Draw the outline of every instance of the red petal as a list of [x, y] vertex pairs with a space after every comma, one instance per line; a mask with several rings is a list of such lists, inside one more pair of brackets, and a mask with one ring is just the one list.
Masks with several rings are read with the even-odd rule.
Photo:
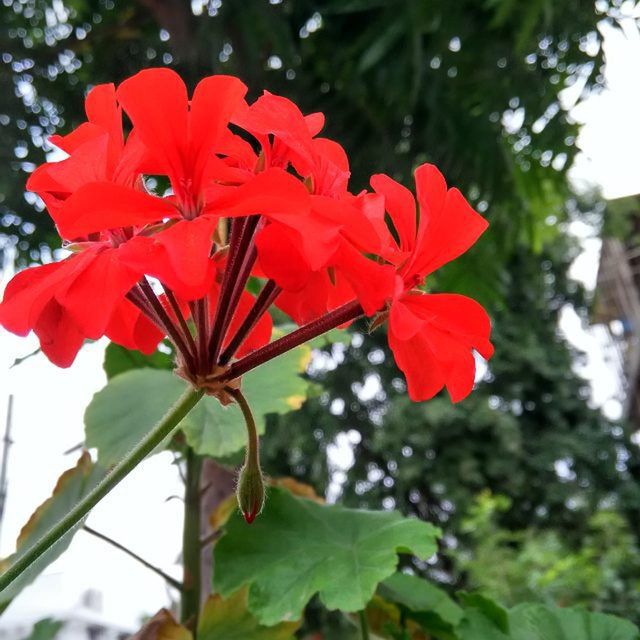
[[473, 245], [488, 226], [488, 222], [474, 211], [457, 189], [451, 189], [447, 192], [443, 177], [433, 165], [423, 165], [416, 170], [416, 182], [421, 212], [418, 243], [413, 261], [408, 268], [410, 272], [425, 276], [464, 253]]
[[323, 113], [319, 112], [315, 112], [304, 116], [304, 119], [309, 133], [312, 137], [318, 135], [324, 127], [325, 123], [325, 117]]
[[63, 295], [59, 294], [56, 297], [86, 336], [94, 340], [103, 336], [116, 307], [124, 298], [126, 294], [139, 279], [141, 274], [122, 264], [120, 258], [120, 252], [116, 249], [108, 249], [95, 254], [93, 259], [75, 279]]
[[222, 136], [232, 116], [243, 103], [243, 99], [247, 91], [247, 87], [237, 78], [229, 76], [218, 75], [206, 78], [197, 85], [191, 103], [191, 109], [189, 123], [190, 151], [192, 174], [194, 181], [194, 192], [199, 192], [201, 188], [201, 181], [208, 161], [215, 149], [215, 144]]
[[89, 121], [101, 127], [109, 135], [109, 165], [111, 172], [115, 168], [124, 144], [121, 110], [117, 103], [115, 86], [111, 84], [102, 84], [93, 88], [86, 97], [85, 108]]
[[73, 362], [84, 341], [84, 336], [61, 306], [55, 300], [51, 300], [42, 311], [34, 328], [34, 333], [38, 336], [42, 351], [53, 364], [63, 368], [69, 367]]
[[[319, 317], [328, 311], [329, 303], [329, 295], [331, 288], [331, 283], [325, 269], [324, 271], [312, 273], [306, 286], [302, 289], [294, 292], [286, 291], [281, 292], [275, 302], [276, 307], [288, 315], [299, 325], [305, 324]], [[353, 299], [352, 293], [349, 299]]]
[[122, 260], [132, 268], [157, 278], [184, 300], [192, 300], [202, 297], [209, 290], [214, 274], [214, 264], [209, 258], [212, 242], [212, 235], [217, 223], [217, 219], [206, 216], [189, 221], [182, 220], [151, 237], [138, 236], [121, 246]]
[[274, 280], [279, 286], [288, 291], [294, 291], [302, 289], [307, 283], [311, 275], [311, 268], [302, 253], [298, 234], [279, 223], [271, 223], [258, 233], [256, 241], [261, 271], [269, 278]]
[[459, 341], [458, 336], [441, 330], [433, 325], [427, 325], [424, 330], [423, 337], [430, 347], [444, 374], [446, 388], [453, 402], [458, 402], [468, 396], [474, 386], [476, 365], [474, 356], [469, 346]]
[[106, 336], [114, 342], [128, 349], [138, 350], [147, 355], [153, 354], [164, 335], [135, 305], [125, 299], [116, 306], [105, 332]]
[[243, 128], [253, 134], [264, 136], [271, 134], [277, 139], [281, 141], [301, 160], [309, 164], [313, 163], [313, 156], [311, 148], [311, 135], [306, 121], [302, 113], [294, 103], [286, 98], [266, 92], [251, 105], [248, 110], [236, 117], [236, 122]]
[[77, 149], [88, 141], [100, 136], [106, 135], [104, 129], [93, 123], [87, 122], [82, 124], [65, 136], [57, 135], [50, 136], [48, 140], [51, 144], [59, 148], [68, 154], [72, 154]]
[[93, 253], [88, 252], [81, 254], [75, 254], [60, 262], [27, 269], [17, 274], [8, 284], [5, 290], [3, 301], [0, 305], [0, 324], [13, 333], [20, 335], [26, 335], [33, 329], [45, 307], [54, 296], [64, 291], [90, 262], [93, 258]]
[[126, 80], [118, 87], [117, 98], [130, 118], [142, 140], [165, 173], [171, 177], [174, 188], [187, 176], [187, 169], [185, 165], [187, 154], [188, 128], [187, 118], [188, 110], [188, 97], [185, 85], [177, 73], [167, 68], [146, 69]]
[[416, 315], [410, 305], [406, 304], [406, 299], [408, 296], [402, 298], [393, 302], [391, 306], [389, 317], [389, 331], [399, 340], [406, 341], [411, 339], [422, 330], [425, 324], [425, 319], [421, 316]]
[[[457, 402], [467, 396], [473, 388], [475, 373], [475, 360], [472, 353], [474, 349], [486, 357], [491, 357], [493, 348], [489, 340], [490, 321], [484, 309], [475, 301], [464, 296], [451, 294], [407, 294], [392, 304], [389, 328], [389, 340], [395, 355], [397, 350], [399, 354], [398, 365], [406, 374], [412, 399], [427, 399], [425, 389], [431, 390], [431, 383], [435, 384], [435, 379], [420, 371], [416, 363], [420, 360], [410, 355], [411, 349], [421, 352], [425, 359], [430, 357], [430, 366], [436, 363], [435, 368], [448, 390], [453, 401]], [[429, 383], [423, 388], [426, 379]]]
[[423, 336], [419, 334], [408, 340], [399, 340], [390, 329], [388, 336], [389, 344], [394, 356], [395, 362], [405, 375], [410, 398], [414, 401], [422, 401], [430, 399], [442, 389], [445, 381], [443, 372]]
[[491, 329], [491, 321], [483, 307], [476, 301], [466, 296], [455, 294], [432, 294], [423, 296], [411, 296], [410, 298], [419, 298], [423, 312], [429, 316], [433, 324], [443, 330], [455, 335], [479, 352], [486, 359], [492, 358], [494, 349], [489, 340]]
[[391, 298], [394, 290], [396, 269], [390, 265], [381, 265], [365, 257], [348, 242], [344, 240], [340, 242], [339, 248], [332, 262], [342, 273], [356, 293], [358, 299], [364, 310], [366, 315], [372, 315], [383, 307], [387, 299]]
[[277, 219], [287, 219], [293, 216], [301, 216], [309, 211], [310, 201], [309, 193], [302, 183], [293, 176], [278, 168], [272, 168], [258, 174], [243, 185], [236, 187], [227, 187], [216, 185], [207, 190], [207, 203], [206, 212], [211, 212], [233, 217], [260, 214]]
[[[36, 169], [27, 182], [27, 189], [37, 193], [46, 200], [47, 192], [54, 193], [56, 200], [62, 200], [86, 184], [107, 180], [107, 159], [108, 137], [103, 131], [99, 136], [94, 137], [85, 142], [74, 151], [73, 155], [66, 159], [55, 163], [47, 163]], [[55, 210], [50, 213], [55, 214]]]
[[370, 183], [374, 190], [385, 197], [385, 207], [391, 218], [400, 241], [400, 250], [405, 251], [410, 251], [415, 247], [416, 239], [416, 207], [413, 194], [408, 189], [384, 174], [377, 174], [371, 177]]
[[139, 226], [159, 222], [164, 219], [179, 216], [178, 212], [167, 199], [156, 197], [128, 187], [106, 182], [94, 182], [83, 186], [67, 199], [57, 216], [57, 223], [61, 236], [70, 239], [85, 236], [91, 233], [121, 227]]

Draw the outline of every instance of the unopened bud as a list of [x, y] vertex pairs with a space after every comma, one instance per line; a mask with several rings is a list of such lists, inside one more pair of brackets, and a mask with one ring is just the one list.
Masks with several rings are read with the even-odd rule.
[[261, 470], [258, 464], [247, 461], [240, 471], [237, 487], [237, 497], [238, 503], [246, 522], [250, 525], [262, 510], [265, 499], [265, 491], [263, 478]]

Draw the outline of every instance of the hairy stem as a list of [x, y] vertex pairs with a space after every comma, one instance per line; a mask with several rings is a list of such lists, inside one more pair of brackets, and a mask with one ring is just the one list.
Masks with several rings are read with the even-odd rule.
[[260, 319], [273, 303], [281, 291], [281, 289], [273, 280], [269, 280], [264, 286], [254, 304], [221, 355], [219, 360], [219, 364], [223, 365], [227, 364], [240, 346], [243, 341], [252, 330]]
[[174, 432], [180, 422], [203, 396], [204, 390], [188, 388], [166, 414], [129, 453], [122, 458], [96, 486], [55, 525], [21, 555], [15, 561], [0, 577], [0, 592], [11, 584], [63, 536], [79, 524], [92, 508], [118, 484], [152, 451]]
[[195, 354], [190, 351], [185, 339], [178, 328], [174, 323], [153, 290], [145, 276], [139, 281], [139, 286], [146, 299], [163, 324], [166, 332], [182, 356], [189, 366], [191, 371], [195, 362]]
[[231, 304], [233, 297], [237, 298], [236, 293], [239, 274], [244, 276], [243, 268], [246, 264], [247, 254], [252, 245], [255, 230], [259, 220], [259, 216], [251, 216], [242, 223], [238, 223], [234, 220], [232, 227], [229, 253], [218, 300], [209, 345], [209, 359], [211, 366], [217, 362], [220, 350], [231, 318], [234, 310]]
[[195, 342], [192, 334], [181, 310], [177, 299], [171, 289], [164, 285], [163, 286], [166, 297], [177, 319], [183, 335], [188, 344], [191, 353], [196, 354], [197, 350]]
[[262, 364], [322, 334], [347, 322], [355, 319], [363, 314], [362, 308], [357, 300], [353, 300], [329, 313], [270, 343], [232, 364], [226, 372], [217, 379], [222, 380], [232, 380], [244, 374]]
[[181, 622], [193, 630], [197, 628], [200, 600], [201, 547], [200, 536], [200, 473], [202, 465], [202, 460], [190, 447], [186, 454], [186, 475], [184, 509], [183, 544], [182, 552], [183, 558], [183, 577], [181, 607]]
[[368, 623], [366, 618], [366, 614], [364, 610], [359, 612], [359, 620], [360, 624], [361, 636], [362, 640], [369, 640], [370, 637]]
[[153, 565], [137, 554], [120, 543], [100, 532], [86, 525], [84, 525], [83, 530], [95, 537], [111, 545], [137, 561], [148, 569], [161, 577], [170, 585], [178, 590], [182, 590], [182, 584], [177, 580], [167, 574], [157, 566]]
[[247, 443], [245, 465], [253, 464], [259, 468], [259, 438], [255, 421], [250, 406], [243, 393], [238, 389], [227, 387], [226, 389], [233, 397], [238, 404], [243, 415], [247, 429], [248, 442]]

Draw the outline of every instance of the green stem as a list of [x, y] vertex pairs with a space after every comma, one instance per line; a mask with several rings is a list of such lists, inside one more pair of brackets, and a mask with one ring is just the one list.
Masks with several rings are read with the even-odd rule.
[[240, 390], [227, 387], [226, 389], [234, 398], [238, 404], [243, 414], [247, 429], [248, 439], [246, 450], [245, 465], [253, 465], [259, 468], [259, 438], [255, 421], [250, 407], [246, 399]]
[[370, 638], [368, 623], [366, 618], [366, 614], [363, 609], [359, 614], [360, 627], [362, 640], [369, 640]]
[[55, 525], [9, 567], [0, 577], [0, 592], [12, 583], [63, 536], [81, 521], [100, 500], [104, 497], [123, 479], [150, 453], [168, 437], [182, 420], [203, 396], [204, 391], [188, 388], [174, 405], [143, 439], [117, 464], [109, 472], [98, 484]]
[[183, 535], [183, 579], [181, 605], [181, 622], [193, 630], [197, 628], [199, 608], [200, 608], [201, 560], [200, 523], [200, 501], [201, 497], [200, 480], [202, 461], [190, 447], [186, 454], [186, 461], [185, 504]]
[[180, 591], [182, 590], [182, 583], [167, 574], [158, 567], [150, 563], [130, 549], [106, 535], [86, 525], [84, 525], [83, 530], [95, 537], [111, 545], [115, 548], [121, 551], [137, 561], [148, 569], [161, 577], [170, 585]]

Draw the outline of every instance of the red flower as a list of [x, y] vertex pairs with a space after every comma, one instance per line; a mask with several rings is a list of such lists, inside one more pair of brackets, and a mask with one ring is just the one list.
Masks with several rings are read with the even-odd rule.
[[443, 294], [427, 294], [415, 288], [423, 283], [426, 277], [441, 266], [459, 256], [472, 246], [489, 224], [472, 209], [457, 188], [448, 189], [443, 176], [434, 165], [423, 164], [415, 171], [418, 211], [412, 192], [384, 174], [374, 175], [370, 181], [374, 189], [385, 197], [386, 206], [399, 240], [393, 240], [384, 257], [398, 268], [396, 290], [389, 308], [389, 343], [397, 363], [406, 376], [410, 398], [417, 401], [431, 398], [445, 386], [455, 403], [469, 394], [473, 386], [475, 373], [474, 349], [487, 359], [491, 357], [494, 349], [489, 341], [490, 321], [484, 309], [476, 302], [466, 296]]
[[171, 219], [152, 234], [139, 233], [127, 247], [126, 261], [135, 268], [169, 283], [183, 299], [200, 298], [209, 288], [213, 275], [212, 265], [208, 260], [212, 246], [212, 237], [220, 215], [240, 217], [257, 213], [294, 226], [302, 233], [315, 230], [308, 215], [308, 194], [301, 183], [280, 169], [275, 169], [237, 186], [218, 184], [218, 174], [224, 175], [225, 166], [217, 154], [218, 144], [227, 132], [227, 125], [234, 112], [243, 107], [246, 88], [238, 79], [227, 76], [212, 76], [199, 83], [190, 102], [184, 84], [177, 74], [167, 69], [148, 69], [121, 83], [117, 91], [118, 100], [135, 125], [132, 136], [146, 148], [137, 168], [143, 173], [168, 176], [173, 194], [166, 198], [156, 197], [143, 190], [97, 180], [75, 192], [59, 217], [58, 223], [64, 236], [74, 237], [121, 227], [155, 225]]
[[[468, 249], [488, 225], [430, 164], [416, 170], [418, 210], [412, 193], [383, 174], [371, 178], [375, 193], [351, 194], [348, 189], [349, 162], [340, 144], [318, 136], [325, 119], [320, 113], [304, 116], [290, 100], [266, 93], [249, 107], [244, 100], [246, 88], [237, 78], [213, 75], [198, 84], [190, 101], [183, 81], [169, 69], [147, 69], [116, 87], [102, 84], [89, 93], [86, 104], [88, 121], [66, 136], [51, 138], [70, 157], [38, 168], [27, 183], [44, 201], [72, 255], [61, 261], [21, 272], [8, 286], [0, 309], [0, 324], [21, 336], [33, 329], [52, 362], [68, 367], [84, 340], [106, 335], [122, 345], [149, 353], [166, 334], [177, 348], [177, 371], [191, 382], [228, 401], [240, 375], [296, 345], [365, 314], [378, 321], [389, 317], [389, 342], [414, 400], [428, 399], [446, 385], [454, 402], [466, 396], [474, 383], [474, 350], [490, 358], [490, 321], [481, 306], [464, 296], [425, 293], [418, 288], [429, 274]], [[303, 326], [272, 343], [269, 308], [274, 303]], [[257, 298], [244, 291], [251, 275], [268, 278]], [[134, 126], [129, 136], [123, 135], [122, 110]], [[167, 181], [171, 190], [157, 194], [149, 190], [153, 179], [156, 189]], [[159, 280], [153, 287], [147, 277]]]
[[[86, 338], [95, 339], [105, 335], [129, 348], [137, 348], [146, 353], [152, 353], [163, 334], [124, 297], [143, 273], [123, 264], [121, 259], [122, 245], [133, 231], [115, 230], [110, 232], [77, 238], [76, 251], [63, 261], [27, 270], [17, 275], [7, 287], [0, 311], [0, 323], [13, 332], [24, 335], [33, 329], [40, 339], [43, 351], [55, 364], [69, 366]], [[124, 143], [120, 111], [116, 103], [114, 85], [99, 85], [88, 94], [86, 102], [88, 121], [66, 136], [52, 136], [52, 142], [71, 155], [63, 161], [41, 165], [30, 177], [27, 186], [44, 200], [54, 220], [58, 223], [69, 200], [78, 190], [97, 180], [111, 181], [115, 184], [132, 185], [140, 178], [135, 166], [143, 150], [134, 138]]]
[[381, 307], [393, 288], [393, 270], [365, 257], [363, 253], [380, 253], [382, 248], [379, 224], [384, 225], [384, 209], [382, 200], [370, 194], [355, 197], [346, 190], [350, 174], [347, 156], [341, 146], [330, 140], [316, 137], [325, 122], [322, 114], [312, 114], [305, 117], [294, 103], [282, 97], [265, 92], [256, 102], [236, 116], [235, 122], [248, 131], [259, 141], [262, 149], [260, 157], [245, 147], [244, 141], [230, 135], [227, 142], [230, 160], [238, 168], [250, 173], [272, 167], [293, 167], [310, 189], [311, 214], [319, 228], [308, 238], [313, 240], [311, 249], [301, 242], [296, 234], [276, 223], [269, 224], [261, 231], [256, 240], [261, 270], [284, 290], [275, 303], [301, 325], [357, 296], [367, 314], [371, 314]]
[[104, 335], [128, 348], [138, 349], [145, 353], [153, 353], [163, 334], [124, 297], [139, 278], [139, 274], [121, 265], [117, 256], [118, 250], [95, 247], [71, 256], [63, 261], [25, 270], [16, 275], [7, 286], [0, 309], [0, 324], [13, 333], [25, 336], [32, 329], [39, 338], [42, 350], [52, 362], [62, 367], [69, 367], [86, 338], [96, 339]]

